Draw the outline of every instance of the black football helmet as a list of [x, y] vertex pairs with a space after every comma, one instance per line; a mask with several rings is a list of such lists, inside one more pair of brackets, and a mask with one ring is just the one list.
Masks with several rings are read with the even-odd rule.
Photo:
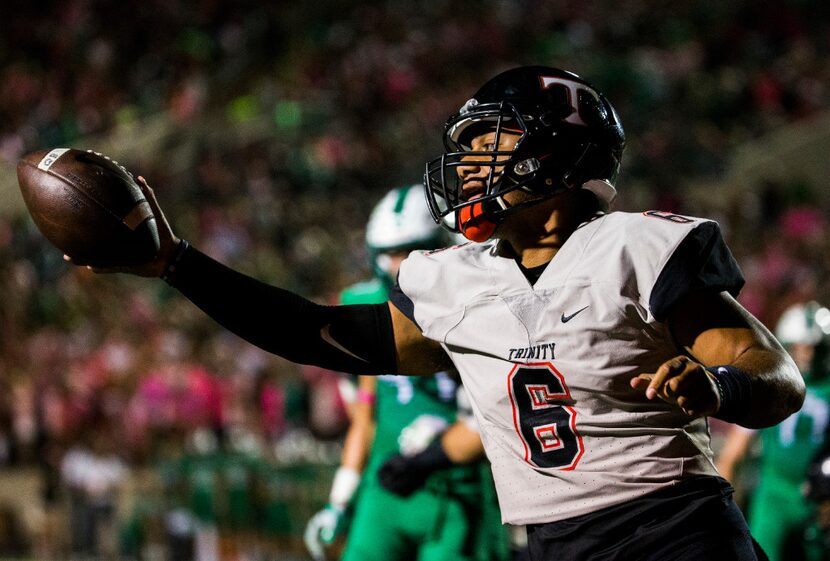
[[[460, 232], [477, 241], [483, 241], [465, 231], [465, 223], [471, 216], [492, 222], [487, 238], [507, 213], [551, 197], [566, 189], [577, 187], [588, 189], [596, 195], [602, 208], [606, 208], [616, 195], [615, 182], [620, 166], [625, 140], [623, 128], [613, 107], [598, 90], [575, 74], [560, 69], [538, 66], [526, 66], [505, 71], [485, 83], [459, 111], [448, 119], [444, 133], [445, 154], [426, 163], [424, 182], [428, 204], [434, 219], [454, 231]], [[471, 163], [490, 168], [485, 191], [466, 201], [463, 195], [458, 168]], [[521, 135], [513, 151], [472, 151], [471, 140], [479, 135], [492, 130], [497, 134], [493, 146], [499, 146], [498, 135], [507, 130]], [[502, 199], [504, 194], [518, 189], [536, 195], [526, 202], [512, 207]]]

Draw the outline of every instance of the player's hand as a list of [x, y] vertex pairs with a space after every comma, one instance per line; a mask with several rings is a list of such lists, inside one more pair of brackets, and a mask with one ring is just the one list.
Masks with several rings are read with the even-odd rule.
[[648, 399], [652, 400], [657, 397], [670, 404], [675, 404], [688, 415], [695, 417], [714, 415], [720, 407], [720, 397], [715, 383], [710, 373], [700, 364], [695, 362], [686, 356], [680, 355], [667, 361], [660, 366], [655, 373], [643, 373], [632, 379], [630, 383], [632, 388], [643, 391]]
[[344, 510], [327, 504], [323, 509], [318, 512], [309, 520], [304, 533], [304, 541], [307, 548], [312, 557], [316, 561], [325, 561], [326, 557], [325, 549], [327, 545], [331, 545], [342, 530], [345, 522], [345, 515]]
[[401, 454], [395, 454], [383, 463], [378, 472], [378, 478], [381, 485], [387, 490], [399, 496], [406, 497], [410, 495], [415, 491], [422, 487], [432, 471], [428, 469], [420, 469], [412, 457], [408, 457]]
[[[137, 265], [121, 267], [102, 268], [89, 266], [88, 268], [97, 273], [127, 273], [147, 277], [159, 277], [166, 269], [178, 249], [181, 240], [175, 236], [169, 223], [160, 207], [153, 191], [142, 176], [137, 176], [137, 182], [149, 204], [155, 217], [159, 235], [160, 247], [157, 256], [151, 261]], [[64, 255], [65, 260], [71, 262], [71, 257]]]

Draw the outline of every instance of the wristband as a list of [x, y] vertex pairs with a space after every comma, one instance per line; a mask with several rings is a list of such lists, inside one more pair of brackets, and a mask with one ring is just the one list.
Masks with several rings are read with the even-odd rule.
[[711, 374], [720, 396], [720, 407], [713, 417], [732, 423], [738, 423], [746, 417], [750, 409], [752, 397], [752, 385], [750, 377], [737, 367], [730, 365], [720, 365], [706, 368]]
[[344, 510], [351, 500], [360, 482], [361, 474], [356, 470], [352, 468], [341, 466], [336, 472], [333, 482], [329, 498], [329, 503], [337, 509]]
[[179, 244], [173, 257], [170, 261], [165, 269], [159, 277], [171, 286], [174, 281], [178, 265], [190, 245], [186, 240], [182, 239]]

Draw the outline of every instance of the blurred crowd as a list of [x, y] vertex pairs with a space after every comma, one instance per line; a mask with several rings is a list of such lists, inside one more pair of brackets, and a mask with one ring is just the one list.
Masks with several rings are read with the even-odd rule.
[[[0, 24], [0, 160], [12, 163], [28, 151], [61, 146], [99, 149], [90, 143], [117, 133], [122, 139], [160, 117], [173, 132], [151, 150], [139, 153], [128, 143], [110, 155], [149, 180], [179, 233], [222, 262], [321, 302], [332, 302], [340, 288], [370, 274], [363, 244], [363, 225], [372, 206], [388, 188], [419, 181], [424, 162], [441, 151], [440, 127], [486, 77], [511, 65], [536, 63], [573, 69], [604, 90], [621, 115], [629, 140], [620, 183], [620, 210], [651, 208], [718, 218], [748, 280], [741, 301], [770, 326], [789, 303], [813, 298], [830, 303], [826, 185], [761, 181], [749, 197], [722, 191], [708, 199], [687, 199], [683, 189], [689, 180], [719, 182], [735, 148], [778, 129], [814, 119], [827, 109], [830, 96], [830, 4], [806, 0], [711, 2], [478, 0], [414, 2], [409, 1], [304, 3], [200, 0], [70, 0], [20, 4]], [[0, 466], [36, 466], [42, 475], [41, 497], [46, 505], [73, 495], [72, 465], [86, 457], [118, 457], [106, 470], [115, 489], [129, 470], [148, 469], [207, 450], [254, 458], [279, 466], [333, 463], [346, 421], [333, 373], [293, 365], [251, 347], [218, 328], [162, 282], [99, 275], [67, 265], [24, 214], [6, 213], [0, 224], [0, 283], [6, 296], [0, 306]], [[174, 484], [160, 477], [161, 493], [171, 495]]]

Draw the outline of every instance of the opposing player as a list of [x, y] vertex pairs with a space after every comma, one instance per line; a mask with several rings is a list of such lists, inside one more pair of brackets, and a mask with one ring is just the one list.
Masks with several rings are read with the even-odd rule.
[[806, 382], [807, 393], [804, 404], [800, 411], [775, 427], [754, 431], [739, 427], [733, 428], [727, 436], [723, 452], [719, 455], [717, 465], [724, 477], [732, 480], [755, 439], [760, 437], [761, 447], [759, 482], [752, 495], [748, 515], [751, 531], [772, 561], [783, 561], [802, 558], [805, 528], [814, 517], [813, 505], [805, 499], [803, 491], [812, 459], [826, 442], [827, 431], [830, 426], [830, 373], [827, 360], [830, 347], [830, 310], [813, 301], [792, 306], [785, 311], [777, 324], [775, 333], [778, 339], [792, 355]]
[[[457, 393], [464, 391], [446, 371], [434, 375], [415, 378], [400, 376], [360, 376], [341, 462], [334, 479], [328, 504], [309, 521], [305, 534], [306, 545], [316, 560], [326, 559], [326, 548], [344, 527], [350, 505], [354, 511], [342, 557], [343, 561], [465, 560], [498, 561], [508, 554], [507, 534], [501, 525], [488, 465], [481, 463], [483, 448], [475, 425], [458, 414]], [[366, 228], [366, 243], [375, 278], [348, 288], [341, 295], [342, 304], [381, 304], [387, 301], [403, 259], [414, 249], [432, 250], [449, 245], [449, 235], [432, 220], [418, 185], [390, 191], [374, 208]]]
[[658, 212], [604, 213], [613, 198], [625, 137], [617, 115], [606, 98], [582, 78], [559, 69], [533, 66], [511, 69], [489, 80], [448, 122], [443, 135], [447, 152], [427, 165], [424, 183], [435, 220], [456, 216], [457, 228], [476, 243], [435, 252], [414, 252], [403, 262], [389, 304], [325, 307], [222, 266], [173, 234], [150, 190], [145, 187], [161, 226], [162, 250], [154, 261], [122, 271], [164, 278], [217, 321], [253, 343], [289, 359], [357, 373], [430, 374], [455, 365], [468, 392], [494, 476], [504, 522], [527, 525], [532, 559], [641, 559], [756, 559], [755, 549], [744, 519], [731, 499], [731, 489], [713, 467], [706, 417], [712, 415], [749, 427], [774, 426], [801, 407], [805, 387], [795, 365], [769, 331], [734, 300], [744, 280], [714, 221]]

